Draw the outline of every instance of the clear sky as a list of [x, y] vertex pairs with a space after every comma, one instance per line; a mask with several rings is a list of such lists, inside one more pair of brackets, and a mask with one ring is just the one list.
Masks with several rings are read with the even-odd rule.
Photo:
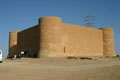
[[38, 18], [46, 16], [56, 16], [62, 18], [63, 22], [78, 25], [82, 25], [83, 27], [85, 23], [84, 21], [84, 17], [88, 15], [88, 10], [90, 10], [92, 15], [95, 16], [94, 21], [93, 21], [95, 24], [95, 28], [110, 27], [112, 27], [114, 30], [115, 45], [115, 49], [117, 54], [120, 54], [120, 0], [0, 0], [0, 49], [2, 49], [4, 53], [4, 57], [6, 57], [8, 53], [9, 32], [10, 31], [18, 30], [22, 30], [30, 27], [37, 24], [38, 22]]

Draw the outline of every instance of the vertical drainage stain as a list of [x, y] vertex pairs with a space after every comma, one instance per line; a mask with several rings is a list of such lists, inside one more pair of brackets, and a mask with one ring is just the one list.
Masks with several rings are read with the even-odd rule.
[[66, 52], [66, 48], [64, 46], [64, 54]]

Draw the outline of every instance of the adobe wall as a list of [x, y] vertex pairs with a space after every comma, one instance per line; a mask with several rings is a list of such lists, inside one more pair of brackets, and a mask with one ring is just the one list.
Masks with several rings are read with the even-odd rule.
[[19, 55], [21, 51], [27, 51], [28, 52], [30, 57], [32, 57], [36, 56], [39, 50], [39, 48], [40, 37], [39, 32], [40, 34], [39, 30], [39, 25], [37, 25], [35, 26], [25, 30], [18, 33], [18, 44], [17, 45], [18, 49], [18, 53]]
[[103, 32], [101, 30], [92, 28], [84, 27], [70, 24], [66, 24], [62, 23], [61, 19], [57, 17], [42, 17], [44, 18], [40, 18], [39, 22], [40, 28], [40, 40], [41, 38], [40, 43], [40, 48], [39, 57], [57, 57], [74, 56], [103, 56]]
[[57, 17], [44, 17], [39, 19], [40, 31], [40, 48], [39, 55], [37, 56], [42, 57], [59, 57], [63, 55], [61, 55], [62, 51], [61, 49], [62, 43], [61, 45], [62, 39], [61, 41], [62, 35], [62, 24], [61, 26], [62, 22], [61, 24], [61, 19]]
[[106, 56], [115, 56], [114, 42], [114, 40], [113, 29], [111, 28], [101, 28], [101, 29], [103, 32], [103, 44], [104, 42], [103, 47], [103, 55]]
[[13, 57], [17, 52], [17, 35], [19, 31], [12, 31], [10, 32], [9, 33], [9, 51], [8, 58], [11, 57]]
[[[61, 18], [55, 17], [43, 17], [39, 19], [39, 21], [38, 25], [32, 27], [22, 31], [18, 33], [19, 32], [14, 32], [10, 33], [10, 44], [9, 49], [10, 47], [9, 56], [14, 54], [16, 53], [18, 54], [22, 51], [28, 51], [30, 57], [38, 56], [36, 57], [58, 57], [77, 56], [114, 56], [115, 54], [114, 47], [113, 30], [110, 28], [97, 29], [81, 26], [69, 24], [63, 23], [62, 22]], [[16, 45], [17, 43], [17, 48], [10, 48], [15, 45]], [[15, 50], [15, 53], [12, 53], [14, 52]]]
[[80, 26], [69, 24], [64, 24], [64, 22], [62, 27], [63, 29], [63, 33], [64, 33], [62, 37], [62, 42], [63, 46], [65, 49], [64, 55], [65, 53], [66, 55], [67, 56], [103, 56], [103, 34], [101, 30], [87, 27]]

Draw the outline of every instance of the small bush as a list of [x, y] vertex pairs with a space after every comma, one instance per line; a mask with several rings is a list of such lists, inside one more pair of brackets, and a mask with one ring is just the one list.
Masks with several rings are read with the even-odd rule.
[[71, 57], [67, 57], [67, 59], [76, 59], [87, 60], [92, 60], [92, 58], [86, 57], [78, 57], [80, 58], [69, 56]]
[[67, 59], [78, 59], [75, 57], [69, 56], [71, 57], [67, 57]]
[[86, 60], [92, 60], [92, 58], [86, 57], [80, 57], [80, 59], [84, 60], [88, 59]]

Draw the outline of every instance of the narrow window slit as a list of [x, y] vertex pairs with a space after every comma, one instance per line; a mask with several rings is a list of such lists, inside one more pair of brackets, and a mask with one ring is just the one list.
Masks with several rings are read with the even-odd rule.
[[66, 52], [66, 48], [64, 46], [64, 54]]

